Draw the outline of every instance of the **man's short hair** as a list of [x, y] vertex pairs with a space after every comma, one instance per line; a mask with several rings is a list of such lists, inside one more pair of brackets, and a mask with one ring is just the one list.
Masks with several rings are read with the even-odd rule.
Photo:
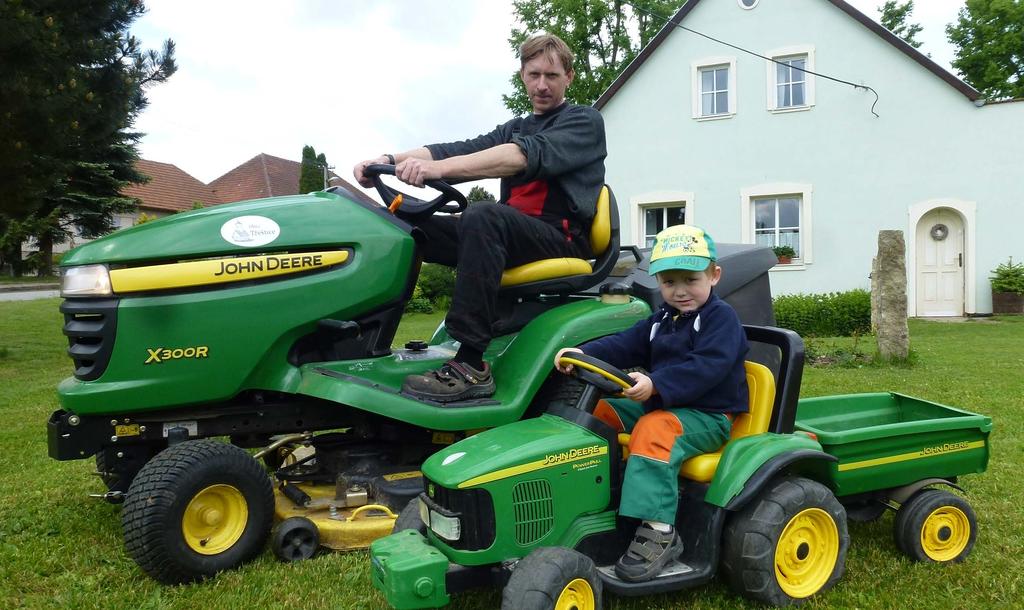
[[573, 70], [574, 54], [565, 42], [556, 35], [546, 33], [530, 37], [519, 46], [519, 54], [521, 61], [521, 68], [525, 68], [526, 63], [541, 54], [553, 53], [560, 61], [564, 70], [567, 74]]

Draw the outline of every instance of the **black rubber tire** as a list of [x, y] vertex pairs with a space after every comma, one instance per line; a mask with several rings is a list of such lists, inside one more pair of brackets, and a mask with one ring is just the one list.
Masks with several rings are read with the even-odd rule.
[[393, 526], [392, 534], [407, 530], [415, 530], [426, 537], [426, 525], [421, 518], [419, 510], [420, 500], [417, 498], [412, 498], [399, 514]]
[[310, 519], [303, 517], [291, 517], [278, 524], [274, 529], [271, 536], [271, 545], [274, 553], [281, 561], [292, 562], [310, 559], [315, 555], [319, 547], [319, 532], [317, 527]]
[[[833, 586], [840, 578], [844, 570], [849, 541], [845, 510], [828, 488], [817, 482], [801, 477], [781, 477], [774, 480], [730, 520], [724, 534], [722, 567], [728, 581], [735, 591], [744, 596], [774, 606], [800, 605], [812, 596]], [[785, 529], [803, 510], [819, 509], [829, 516], [836, 529], [838, 550], [834, 564], [826, 580], [813, 593], [797, 598], [784, 591], [776, 574], [776, 550]], [[819, 549], [810, 546], [810, 553]]]
[[[603, 584], [591, 559], [574, 550], [558, 547], [544, 547], [535, 550], [518, 562], [503, 592], [501, 610], [551, 610], [564, 592], [578, 579], [586, 581], [592, 594], [591, 600], [595, 610], [601, 610]], [[572, 604], [564, 607], [573, 608]]]
[[[127, 492], [131, 483], [146, 462], [165, 447], [166, 443], [149, 443], [145, 444], [137, 444], [120, 447], [104, 446], [95, 455], [96, 472], [100, 473], [99, 478], [109, 491]], [[119, 460], [116, 456], [111, 454], [119, 451], [125, 454], [125, 458]]]
[[[894, 526], [894, 538], [898, 549], [914, 561], [942, 563], [958, 563], [964, 560], [971, 551], [975, 543], [977, 535], [977, 518], [971, 506], [965, 499], [948, 491], [936, 489], [923, 489], [902, 504], [896, 515]], [[937, 556], [933, 550], [931, 554], [925, 549], [922, 540], [922, 532], [933, 513], [943, 508], [957, 516], [961, 525], [966, 526], [966, 543], [958, 553], [951, 547], [946, 554], [941, 552]], [[951, 532], [946, 525], [946, 536], [950, 534], [962, 541], [964, 532], [962, 528]], [[944, 532], [941, 528], [935, 535], [942, 536]], [[941, 556], [956, 552], [948, 557]], [[952, 544], [957, 547], [955, 539]], [[966, 518], [966, 523], [961, 522]]]
[[[274, 500], [271, 481], [263, 467], [244, 450], [226, 443], [206, 439], [184, 442], [172, 446], [158, 454], [143, 467], [130, 486], [122, 512], [122, 524], [127, 552], [144, 571], [159, 582], [173, 584], [193, 582], [236, 567], [253, 558], [263, 549], [269, 534], [274, 510]], [[183, 519], [186, 509], [198, 493], [214, 485], [232, 486], [245, 502], [247, 517], [240, 535], [227, 549], [215, 554], [200, 554], [188, 545], [183, 529]]]
[[585, 387], [584, 383], [574, 377], [554, 371], [547, 378], [529, 405], [524, 417], [533, 417], [541, 415], [553, 405], [559, 405], [571, 408], [575, 407]]

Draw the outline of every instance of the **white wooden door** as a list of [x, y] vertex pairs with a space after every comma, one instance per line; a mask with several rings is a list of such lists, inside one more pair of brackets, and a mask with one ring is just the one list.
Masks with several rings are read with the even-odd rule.
[[958, 213], [947, 209], [932, 210], [922, 218], [917, 227], [917, 316], [962, 316], [964, 312], [964, 225]]

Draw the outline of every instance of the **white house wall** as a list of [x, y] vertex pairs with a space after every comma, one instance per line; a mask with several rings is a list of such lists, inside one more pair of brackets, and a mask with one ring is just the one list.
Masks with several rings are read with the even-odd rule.
[[[967, 229], [975, 235], [965, 263], [967, 313], [991, 312], [988, 272], [1009, 256], [1024, 261], [1024, 179], [1024, 103], [991, 104], [979, 108], [960, 92], [826, 0], [762, 0], [754, 10], [742, 10], [734, 0], [703, 0], [683, 19], [686, 26], [762, 53], [782, 48], [812, 46], [816, 71], [872, 87], [878, 92], [877, 119], [871, 112], [874, 94], [816, 77], [814, 107], [805, 111], [774, 113], [767, 110], [766, 61], [681, 30], [675, 30], [603, 107], [608, 139], [607, 179], [621, 205], [623, 244], [637, 243], [636, 208], [629, 202], [648, 201], [658, 192], [691, 194], [686, 221], [703, 226], [720, 242], [752, 241], [742, 225], [744, 194], [778, 183], [809, 185], [812, 192], [812, 226], [803, 228], [815, 254], [807, 264], [771, 272], [775, 294], [835, 291], [869, 287], [869, 274], [879, 229], [897, 229], [910, 241], [924, 205], [971, 202], [976, 212]], [[696, 60], [735, 56], [736, 107], [731, 118], [708, 120], [692, 119], [691, 67]], [[916, 279], [908, 258], [908, 273], [912, 293]]]

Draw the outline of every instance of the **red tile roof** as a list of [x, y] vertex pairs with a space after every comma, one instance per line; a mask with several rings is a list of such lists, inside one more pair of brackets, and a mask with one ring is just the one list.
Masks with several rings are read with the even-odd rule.
[[172, 212], [192, 209], [194, 202], [199, 201], [206, 205], [218, 204], [222, 202], [211, 188], [174, 165], [141, 159], [136, 162], [136, 169], [152, 179], [146, 184], [131, 184], [122, 191], [124, 195], [141, 200], [140, 207]]
[[[204, 184], [174, 165], [141, 159], [135, 164], [138, 170], [152, 179], [147, 184], [131, 184], [123, 190], [123, 194], [140, 199], [140, 208], [173, 212], [192, 209], [194, 201], [199, 201], [207, 206], [250, 199], [299, 194], [298, 187], [301, 163], [261, 153], [208, 184]], [[345, 188], [357, 198], [366, 202], [375, 203], [373, 199], [351, 184], [330, 171], [331, 184]]]

